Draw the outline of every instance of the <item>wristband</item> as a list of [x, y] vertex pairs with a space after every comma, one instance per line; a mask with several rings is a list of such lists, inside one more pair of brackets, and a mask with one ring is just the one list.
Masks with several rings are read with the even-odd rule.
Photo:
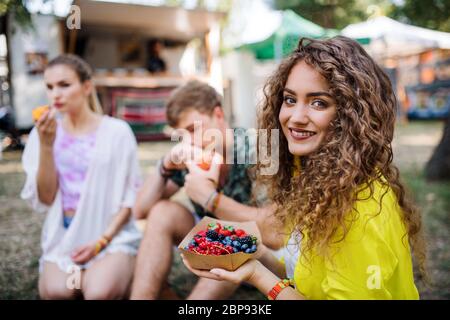
[[107, 237], [106, 236], [102, 236], [99, 240], [98, 239], [95, 245], [95, 255], [97, 255], [108, 245], [111, 240]]
[[268, 299], [271, 300], [276, 300], [277, 297], [282, 290], [290, 286], [290, 280], [286, 279], [282, 279], [284, 280], [280, 280], [269, 292], [267, 296]]
[[223, 192], [221, 192], [217, 194], [213, 200], [212, 205], [211, 213], [213, 213], [214, 214], [218, 206], [222, 193]]
[[213, 197], [217, 196], [218, 193], [215, 189], [210, 195], [207, 200], [204, 206], [205, 210], [208, 210], [208, 207], [209, 203]]

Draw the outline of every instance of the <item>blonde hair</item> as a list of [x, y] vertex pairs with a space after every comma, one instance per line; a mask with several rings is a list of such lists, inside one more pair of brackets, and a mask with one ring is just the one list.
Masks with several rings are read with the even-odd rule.
[[[46, 67], [47, 69], [54, 66], [59, 65], [64, 65], [72, 69], [77, 75], [81, 83], [92, 80], [93, 71], [89, 64], [81, 58], [75, 55], [71, 54], [62, 54], [51, 60]], [[98, 98], [96, 90], [93, 85], [91, 93], [88, 99], [89, 107], [92, 111], [99, 114], [103, 114], [103, 109]]]

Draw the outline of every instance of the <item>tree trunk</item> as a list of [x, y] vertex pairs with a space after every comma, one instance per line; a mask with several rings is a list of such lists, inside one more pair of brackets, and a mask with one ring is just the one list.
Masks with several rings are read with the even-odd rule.
[[446, 180], [450, 180], [450, 113], [446, 122], [442, 139], [437, 147], [434, 152], [431, 158], [427, 164], [425, 170], [426, 178], [431, 181], [436, 181], [440, 180], [442, 181]]

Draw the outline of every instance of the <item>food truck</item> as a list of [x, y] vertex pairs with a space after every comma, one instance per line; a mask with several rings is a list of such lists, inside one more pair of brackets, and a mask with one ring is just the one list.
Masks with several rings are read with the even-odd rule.
[[223, 94], [222, 74], [219, 53], [221, 23], [225, 13], [202, 10], [190, 10], [179, 7], [156, 6], [88, 0], [75, 0], [67, 17], [57, 17], [50, 15], [37, 15], [32, 18], [36, 29], [30, 34], [18, 29], [10, 37], [11, 82], [13, 87], [12, 100], [16, 115], [16, 125], [21, 128], [32, 126], [31, 111], [36, 106], [48, 103], [45, 94], [45, 86], [43, 82], [43, 69], [48, 60], [61, 53], [74, 53], [86, 60], [94, 69], [94, 82], [105, 113], [128, 122], [139, 140], [152, 140], [166, 137], [165, 101], [173, 89], [192, 79], [204, 80]]

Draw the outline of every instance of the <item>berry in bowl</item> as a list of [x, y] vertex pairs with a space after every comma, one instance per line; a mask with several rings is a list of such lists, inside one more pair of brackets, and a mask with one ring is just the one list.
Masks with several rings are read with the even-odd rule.
[[182, 252], [193, 268], [209, 270], [213, 268], [221, 268], [232, 271], [236, 269], [248, 260], [255, 257], [258, 252], [258, 245], [261, 238], [260, 233], [255, 222], [231, 222], [214, 219], [209, 217], [205, 217], [193, 228], [180, 244], [178, 248]]

